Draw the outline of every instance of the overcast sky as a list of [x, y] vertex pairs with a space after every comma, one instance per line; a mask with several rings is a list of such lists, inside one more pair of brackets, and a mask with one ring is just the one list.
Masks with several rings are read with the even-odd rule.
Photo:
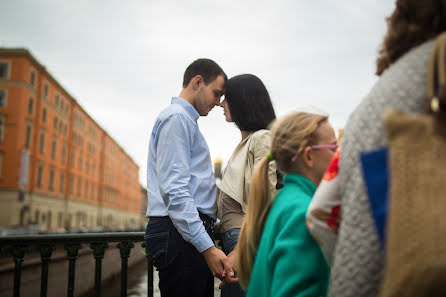
[[[180, 94], [184, 70], [195, 59], [203, 57], [214, 59], [230, 77], [244, 73], [253, 73], [263, 81], [270, 93], [277, 115], [281, 116], [296, 109], [319, 110], [329, 113], [331, 122], [335, 129], [343, 128], [351, 112], [369, 90], [377, 78], [374, 74], [377, 51], [386, 29], [385, 18], [394, 10], [394, 0], [277, 0], [271, 1], [197, 0], [193, 1], [115, 0], [0, 0], [0, 47], [26, 47], [84, 108], [124, 149], [140, 167], [140, 183], [146, 187], [146, 164], [149, 136], [156, 117], [160, 111], [170, 104], [170, 98]], [[209, 145], [212, 160], [220, 156], [225, 164], [241, 137], [237, 127], [225, 122], [222, 109], [216, 106], [208, 116], [199, 118], [200, 128]]]

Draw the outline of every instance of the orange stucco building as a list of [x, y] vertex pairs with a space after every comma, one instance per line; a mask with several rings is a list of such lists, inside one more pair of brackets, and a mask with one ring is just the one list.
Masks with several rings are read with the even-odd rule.
[[21, 225], [32, 223], [39, 223], [48, 228], [63, 227], [91, 227], [96, 225], [125, 227], [140, 222], [141, 190], [139, 183], [139, 167], [132, 159], [95, 121], [42, 65], [25, 49], [14, 49], [0, 48], [0, 226]]

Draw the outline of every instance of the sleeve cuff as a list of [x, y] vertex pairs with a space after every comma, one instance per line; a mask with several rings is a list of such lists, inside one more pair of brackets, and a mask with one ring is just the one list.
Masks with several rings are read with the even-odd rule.
[[200, 253], [201, 253], [206, 250], [213, 246], [214, 246], [214, 244], [208, 233], [205, 231], [194, 238], [192, 242], [191, 242], [198, 251]]

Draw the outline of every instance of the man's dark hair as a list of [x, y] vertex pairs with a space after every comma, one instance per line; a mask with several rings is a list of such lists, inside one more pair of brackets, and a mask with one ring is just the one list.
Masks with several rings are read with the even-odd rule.
[[276, 118], [275, 112], [268, 92], [265, 86], [259, 78], [250, 74], [244, 74], [233, 77], [227, 81], [225, 97], [228, 103], [231, 117], [235, 124], [243, 131], [255, 131], [268, 128], [269, 124]]
[[212, 60], [208, 59], [202, 59], [198, 59], [188, 66], [184, 74], [183, 81], [183, 88], [187, 87], [192, 78], [198, 75], [202, 75], [205, 85], [206, 85], [213, 81], [220, 75], [224, 76], [225, 83], [227, 80], [227, 76], [218, 64]]

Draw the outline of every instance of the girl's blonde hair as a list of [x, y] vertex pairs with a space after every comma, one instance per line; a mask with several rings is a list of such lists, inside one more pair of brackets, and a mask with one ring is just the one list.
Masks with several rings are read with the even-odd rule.
[[[270, 196], [268, 180], [268, 165], [270, 158], [264, 157], [259, 163], [252, 177], [247, 213], [244, 220], [238, 242], [237, 251], [237, 271], [240, 284], [244, 289], [247, 289], [263, 229], [273, 201]], [[327, 116], [313, 114], [302, 112], [295, 112], [285, 116], [273, 124], [272, 130], [272, 141], [270, 153], [276, 162], [278, 170], [285, 173], [296, 172], [296, 168], [295, 163], [291, 161], [292, 157], [299, 154], [309, 145], [316, 143], [318, 137], [317, 132], [318, 127], [325, 121], [327, 121]]]

